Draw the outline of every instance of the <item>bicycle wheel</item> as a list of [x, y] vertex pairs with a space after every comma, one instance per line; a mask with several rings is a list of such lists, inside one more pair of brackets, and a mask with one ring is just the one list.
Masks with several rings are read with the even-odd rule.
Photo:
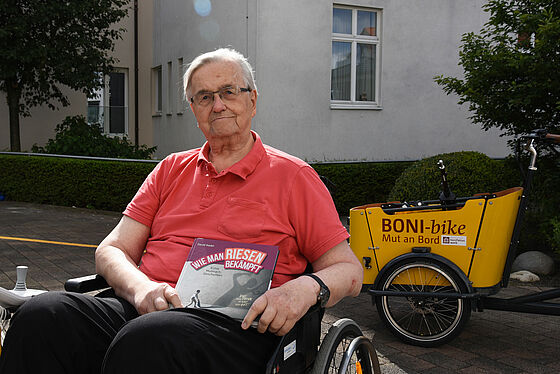
[[433, 293], [433, 296], [426, 297], [402, 296], [376, 296], [375, 301], [380, 316], [392, 333], [405, 342], [414, 345], [426, 347], [433, 347], [446, 343], [459, 334], [470, 317], [471, 309], [471, 301], [467, 299], [453, 298], [446, 298], [444, 294], [449, 293], [467, 292], [466, 286], [457, 273], [445, 265], [430, 259], [409, 259], [395, 265], [380, 280], [378, 289], [388, 291]]
[[[357, 324], [350, 319], [345, 318], [339, 320], [332, 325], [322, 342], [311, 372], [311, 374], [338, 374], [341, 364], [343, 356], [353, 339], [362, 335], [361, 330]], [[358, 347], [353, 353], [345, 374], [355, 374], [372, 373], [372, 359], [377, 360], [377, 356], [372, 358], [368, 350], [362, 347]]]

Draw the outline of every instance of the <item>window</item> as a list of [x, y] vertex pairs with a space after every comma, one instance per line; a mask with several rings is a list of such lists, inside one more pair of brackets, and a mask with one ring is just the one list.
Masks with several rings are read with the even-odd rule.
[[173, 68], [171, 60], [167, 65], [167, 115], [172, 115], [173, 111], [173, 102], [174, 104], [173, 95], [173, 91], [174, 87], [173, 80]]
[[188, 106], [188, 104], [185, 99], [185, 96], [183, 90], [183, 76], [185, 72], [184, 62], [182, 57], [177, 60], [177, 70], [178, 74], [176, 88], [177, 86], [177, 99], [176, 101], [177, 109], [176, 111], [178, 115], [182, 115], [185, 110]]
[[105, 132], [111, 134], [125, 134], [127, 131], [127, 107], [126, 103], [128, 99], [126, 87], [127, 75], [125, 71], [117, 71], [109, 74], [109, 117], [105, 124]]
[[162, 99], [163, 95], [162, 88], [162, 68], [163, 67], [159, 66], [152, 69], [152, 115], [161, 115], [162, 111]]
[[103, 87], [98, 90], [94, 93], [93, 97], [88, 99], [88, 123], [99, 125], [105, 134], [120, 135], [128, 134], [128, 69], [119, 68], [103, 77]]
[[380, 39], [379, 35], [380, 11], [363, 8], [354, 8], [339, 6], [334, 6], [333, 10], [331, 76], [331, 108], [369, 108], [380, 109], [379, 84]]

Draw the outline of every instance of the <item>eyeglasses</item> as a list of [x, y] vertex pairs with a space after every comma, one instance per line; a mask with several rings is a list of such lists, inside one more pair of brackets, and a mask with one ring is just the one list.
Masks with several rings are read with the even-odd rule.
[[225, 102], [233, 102], [237, 100], [238, 96], [241, 92], [250, 92], [253, 90], [249, 87], [245, 88], [236, 86], [228, 86], [212, 92], [210, 91], [203, 91], [199, 92], [192, 97], [191, 98], [191, 102], [199, 106], [204, 107], [211, 105], [214, 101], [215, 94], [218, 94], [221, 100]]

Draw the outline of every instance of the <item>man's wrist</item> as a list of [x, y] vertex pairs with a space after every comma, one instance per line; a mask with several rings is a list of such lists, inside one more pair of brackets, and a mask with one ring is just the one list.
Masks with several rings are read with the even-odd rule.
[[306, 291], [305, 295], [309, 295], [309, 300], [308, 302], [309, 306], [314, 306], [317, 302], [317, 298], [319, 294], [320, 290], [320, 286], [319, 285], [315, 280], [310, 277], [304, 276], [299, 276], [298, 281], [302, 283], [300, 287], [304, 287]]
[[325, 308], [329, 300], [330, 296], [330, 290], [327, 285], [323, 282], [321, 278], [315, 274], [310, 273], [304, 274], [303, 275], [309, 278], [312, 278], [318, 287], [319, 289], [317, 293], [316, 303], [320, 303], [321, 307]]

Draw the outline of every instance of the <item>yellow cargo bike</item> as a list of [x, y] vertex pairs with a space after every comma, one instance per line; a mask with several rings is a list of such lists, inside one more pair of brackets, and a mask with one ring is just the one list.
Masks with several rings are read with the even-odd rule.
[[442, 161], [438, 162], [442, 178], [442, 192], [439, 199], [429, 201], [381, 203], [358, 206], [350, 210], [350, 246], [364, 266], [364, 288], [372, 297], [381, 318], [392, 332], [402, 340], [410, 344], [428, 347], [440, 345], [454, 338], [462, 329], [469, 318], [472, 310], [490, 309], [554, 315], [560, 315], [560, 304], [545, 301], [560, 297], [560, 288], [509, 299], [490, 297], [508, 285], [511, 268], [516, 252], [520, 226], [525, 209], [537, 158], [535, 146], [539, 143], [560, 143], [560, 135], [548, 134], [541, 129], [524, 138], [532, 155], [523, 186], [494, 193], [484, 193], [457, 199], [448, 187], [445, 168]]

